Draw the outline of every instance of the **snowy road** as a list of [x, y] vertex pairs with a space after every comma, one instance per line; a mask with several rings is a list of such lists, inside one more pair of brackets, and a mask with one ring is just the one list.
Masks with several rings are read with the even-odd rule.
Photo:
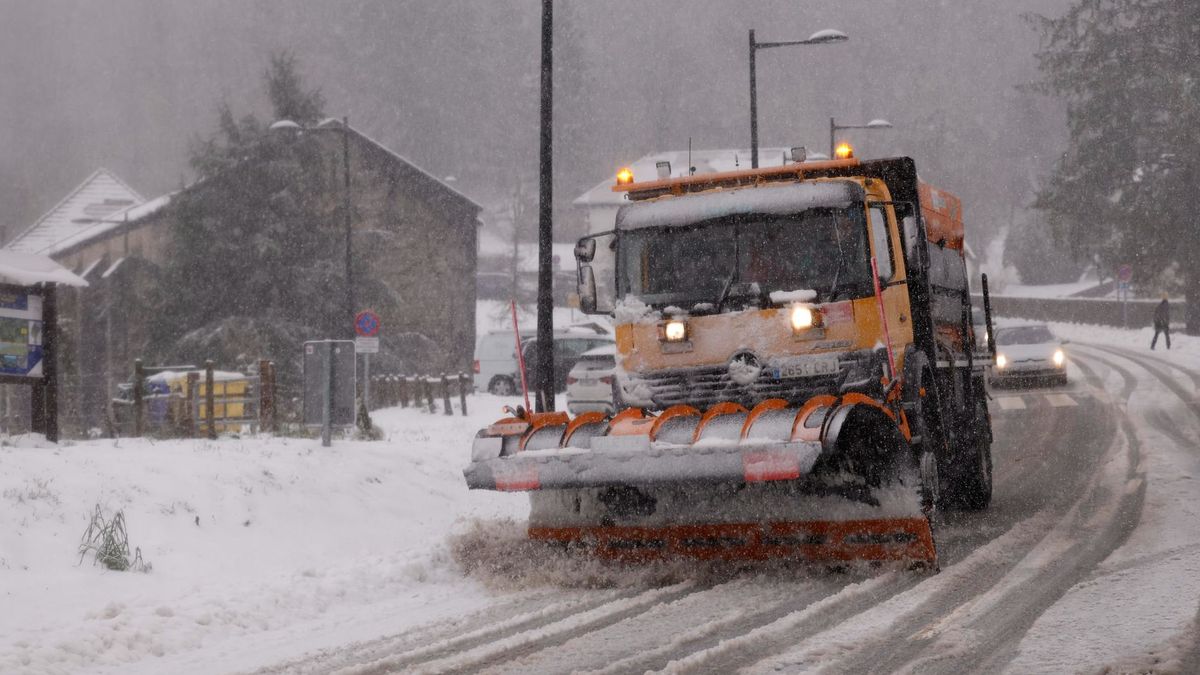
[[943, 571], [935, 576], [891, 571], [869, 576], [772, 571], [723, 577], [705, 575], [601, 590], [560, 589], [552, 585], [499, 593], [486, 609], [381, 638], [314, 653], [261, 672], [681, 672], [1068, 672], [1077, 670], [1154, 668], [1156, 672], [1200, 672], [1196, 618], [1200, 602], [1200, 373], [1160, 359], [1111, 346], [1073, 345], [1072, 382], [1066, 388], [993, 391], [995, 497], [991, 509], [981, 514], [947, 513], [937, 529]]

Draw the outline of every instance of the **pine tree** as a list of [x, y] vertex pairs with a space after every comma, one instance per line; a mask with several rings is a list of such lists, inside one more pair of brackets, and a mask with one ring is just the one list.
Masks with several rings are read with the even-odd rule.
[[1060, 18], [1033, 17], [1042, 33], [1042, 48], [1038, 55], [1042, 90], [1065, 98], [1068, 105], [1069, 147], [1035, 204], [1047, 213], [1056, 238], [1080, 257], [1098, 256], [1108, 267], [1131, 263], [1144, 289], [1158, 281], [1176, 263], [1184, 277], [1188, 302], [1187, 331], [1200, 334], [1200, 239], [1197, 235], [1197, 213], [1192, 199], [1200, 174], [1200, 68], [1200, 4], [1192, 0], [1079, 0]]
[[[339, 199], [316, 135], [273, 132], [252, 114], [237, 118], [228, 103], [219, 105], [217, 130], [211, 137], [193, 142], [191, 164], [201, 179], [173, 199], [171, 255], [166, 277], [166, 304], [158, 344], [172, 345], [181, 334], [199, 330], [214, 334], [236, 316], [243, 326], [252, 322], [271, 327], [275, 342], [294, 342], [302, 334], [334, 335], [346, 310], [338, 303], [345, 280], [342, 258], [332, 253], [341, 249], [342, 229], [330, 226]], [[318, 89], [305, 90], [293, 56], [284, 53], [272, 57], [265, 79], [274, 119], [290, 119], [306, 126], [316, 124], [323, 116], [323, 99]]]

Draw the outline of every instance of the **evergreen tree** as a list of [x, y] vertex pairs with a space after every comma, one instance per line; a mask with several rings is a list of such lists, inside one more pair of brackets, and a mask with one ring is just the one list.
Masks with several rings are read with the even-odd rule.
[[[163, 332], [156, 344], [174, 344], [169, 338], [192, 332], [220, 332], [234, 316], [263, 327], [266, 333], [260, 353], [270, 353], [310, 335], [332, 335], [344, 321], [345, 310], [339, 301], [345, 284], [344, 263], [339, 254], [345, 232], [329, 224], [341, 222], [335, 215], [340, 201], [327, 158], [315, 134], [272, 131], [252, 114], [237, 119], [229, 105], [222, 102], [218, 112], [218, 129], [212, 137], [193, 142], [191, 164], [201, 179], [173, 199], [172, 251], [167, 272]], [[290, 119], [306, 126], [321, 119], [323, 100], [318, 89], [305, 90], [293, 57], [286, 53], [272, 57], [265, 81], [274, 119]], [[195, 358], [203, 355], [170, 353], [162, 355]]]
[[1034, 17], [1043, 37], [1038, 64], [1044, 76], [1039, 88], [1064, 98], [1068, 106], [1069, 146], [1046, 186], [1040, 191], [1036, 205], [1045, 211], [1057, 240], [1083, 259], [1098, 256], [1107, 267], [1133, 263], [1141, 288], [1149, 290], [1175, 262], [1180, 266], [1188, 299], [1187, 332], [1200, 334], [1200, 240], [1192, 197], [1200, 175], [1200, 19], [1200, 4], [1192, 0], [1079, 0], [1061, 18]]

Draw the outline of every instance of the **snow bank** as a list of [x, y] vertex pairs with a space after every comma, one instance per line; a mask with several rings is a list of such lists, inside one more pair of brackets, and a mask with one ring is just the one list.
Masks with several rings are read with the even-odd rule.
[[[523, 496], [467, 491], [461, 475], [474, 429], [496, 418], [502, 399], [478, 395], [468, 400], [473, 414], [467, 419], [395, 409], [373, 415], [388, 437], [382, 443], [339, 441], [323, 449], [318, 440], [260, 437], [212, 441], [128, 439], [55, 445], [30, 437], [8, 439], [0, 449], [0, 606], [0, 672], [60, 673], [110, 669], [125, 672], [215, 672], [251, 667], [329, 644], [359, 639], [483, 606], [491, 597], [454, 564], [444, 538], [469, 519], [524, 518], [529, 507]], [[78, 559], [77, 547], [96, 503], [108, 513], [124, 510], [130, 541], [154, 567], [150, 573], [112, 572]]]

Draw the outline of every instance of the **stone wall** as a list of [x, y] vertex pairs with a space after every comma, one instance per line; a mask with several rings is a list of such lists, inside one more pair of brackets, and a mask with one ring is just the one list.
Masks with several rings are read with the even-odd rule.
[[[1039, 321], [1052, 321], [1136, 328], [1152, 325], [1153, 315], [1159, 300], [1131, 300], [1126, 303], [1108, 299], [1070, 298], [1027, 298], [992, 295], [991, 300], [993, 314], [997, 316], [1020, 318]], [[1184, 302], [1172, 302], [1172, 323], [1181, 323], [1185, 314]], [[974, 306], [983, 307], [982, 295], [974, 295], [972, 301]]]

